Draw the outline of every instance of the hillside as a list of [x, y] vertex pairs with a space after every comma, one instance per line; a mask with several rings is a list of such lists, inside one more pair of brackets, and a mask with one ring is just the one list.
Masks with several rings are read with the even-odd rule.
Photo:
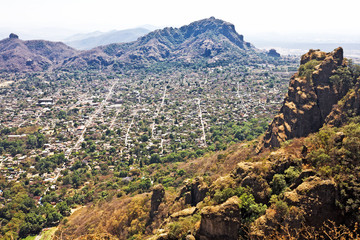
[[72, 56], [78, 52], [76, 50], [60, 42], [54, 42], [39, 40], [24, 41], [18, 38], [18, 36], [14, 34], [10, 34], [9, 38], [0, 41], [0, 68], [4, 71], [43, 71], [62, 63], [64, 59], [68, 58]]
[[[236, 240], [240, 238], [251, 239], [337, 239], [340, 235], [346, 239], [356, 239], [359, 235], [356, 224], [359, 220], [359, 206], [360, 184], [358, 160], [360, 153], [359, 88], [360, 68], [342, 57], [342, 49], [339, 48], [330, 53], [311, 50], [302, 57], [299, 71], [290, 80], [289, 91], [285, 98], [284, 105], [280, 111], [284, 125], [278, 125], [279, 115], [274, 118], [263, 140], [259, 139], [234, 145], [226, 150], [208, 154], [203, 157], [180, 163], [164, 163], [160, 165], [150, 165], [148, 171], [152, 173], [153, 179], [162, 171], [170, 170], [169, 175], [177, 176], [178, 188], [164, 186], [155, 182], [150, 193], [139, 190], [131, 194], [124, 193], [90, 204], [60, 224], [56, 237], [64, 239], [152, 239], [156, 240], [173, 239], [206, 239], [210, 240], [223, 239]], [[266, 145], [268, 137], [273, 131], [282, 131], [288, 118], [289, 123], [296, 124], [305, 128], [291, 128], [299, 131], [299, 135], [288, 135], [274, 142], [278, 145]], [[317, 129], [308, 128], [308, 113], [300, 109], [311, 110], [311, 115], [322, 121], [314, 125]], [[191, 173], [188, 180], [176, 170], [171, 173], [171, 169], [181, 168], [183, 172]], [[297, 111], [283, 111], [286, 105], [296, 106]], [[320, 91], [327, 91], [325, 96], [337, 99], [323, 99]], [[262, 152], [256, 153], [257, 145], [262, 146]], [[294, 86], [300, 97], [293, 96]], [[302, 84], [301, 88], [295, 84]]]
[[[155, 30], [133, 42], [121, 44], [111, 44], [106, 46], [102, 46], [83, 53], [70, 59], [64, 63], [63, 67], [68, 68], [86, 68], [90, 66], [100, 68], [100, 61], [102, 66], [111, 69], [117, 69], [123, 65], [132, 66], [135, 64], [139, 66], [146, 65], [158, 62], [175, 62], [182, 63], [207, 62], [209, 63], [229, 61], [241, 61], [248, 63], [255, 60], [260, 62], [263, 56], [249, 43], [244, 41], [244, 37], [236, 32], [234, 25], [212, 17], [213, 18], [204, 19], [179, 28], [166, 28], [159, 30]], [[96, 65], [90, 59], [96, 59], [97, 55], [94, 52], [107, 54], [107, 58], [101, 57]]]

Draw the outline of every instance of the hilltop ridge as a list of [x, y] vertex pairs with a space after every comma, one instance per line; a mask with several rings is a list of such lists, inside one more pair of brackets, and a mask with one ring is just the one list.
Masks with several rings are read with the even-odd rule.
[[243, 35], [237, 33], [233, 24], [212, 17], [206, 19], [200, 20], [178, 28], [167, 27], [163, 29], [153, 31], [139, 38], [135, 41], [126, 43], [115, 43], [94, 48], [90, 50], [82, 51], [71, 48], [63, 43], [40, 40], [27, 41], [23, 41], [17, 38], [10, 38], [0, 41], [0, 67], [5, 71], [42, 71], [50, 68], [59, 69], [87, 69], [116, 70], [124, 66], [143, 66], [155, 63], [164, 62], [190, 63], [201, 62], [213, 63], [218, 62], [242, 61], [246, 63], [255, 59], [261, 61], [265, 54], [262, 55], [253, 45], [245, 41]]
[[0, 69], [7, 71], [43, 71], [49, 69], [49, 68], [61, 63], [65, 59], [72, 56], [77, 53], [77, 51], [61, 42], [53, 42], [42, 40], [34, 40], [24, 41], [20, 39], [17, 35], [12, 33], [9, 37], [0, 41]]

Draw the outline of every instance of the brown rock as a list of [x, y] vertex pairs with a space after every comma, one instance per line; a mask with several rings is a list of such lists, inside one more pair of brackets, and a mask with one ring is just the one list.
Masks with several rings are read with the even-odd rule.
[[354, 88], [355, 89], [350, 90], [346, 95], [339, 103], [339, 104], [334, 106], [331, 112], [327, 117], [324, 122], [328, 125], [338, 127], [347, 122], [351, 117], [360, 115], [360, 77], [357, 81], [357, 83]]
[[346, 93], [349, 89], [349, 85], [336, 86], [331, 83], [330, 78], [337, 68], [345, 64], [343, 60], [343, 52], [342, 48], [337, 48], [332, 52], [326, 53], [316, 50], [311, 50], [301, 58], [301, 64], [304, 64], [313, 59], [321, 61], [315, 68], [310, 78], [297, 74], [293, 75], [290, 81], [288, 92], [285, 98], [284, 103], [278, 115], [276, 115], [269, 127], [262, 141], [258, 147], [258, 152], [265, 148], [275, 148], [280, 147], [281, 142], [294, 138], [304, 137], [311, 133], [318, 131], [322, 126], [333, 107]]
[[234, 240], [238, 240], [238, 232], [240, 228], [241, 221], [240, 216], [239, 200], [236, 196], [229, 199], [224, 203], [220, 205], [215, 206], [205, 207], [201, 212], [201, 220], [199, 232], [198, 234], [200, 239], [215, 240], [221, 239]]
[[321, 227], [325, 221], [333, 221], [336, 223], [342, 220], [340, 210], [336, 207], [335, 203], [337, 195], [335, 182], [328, 180], [323, 180], [317, 177], [313, 176], [308, 178], [294, 190], [289, 192], [284, 192], [284, 201], [289, 205], [289, 212], [286, 216], [280, 215], [273, 207], [266, 209], [266, 214], [260, 217], [252, 224], [250, 234], [252, 239], [264, 239], [275, 231], [279, 232], [286, 231], [285, 226], [287, 226], [288, 234], [297, 229], [304, 225], [311, 226], [317, 228]]
[[271, 191], [270, 187], [265, 179], [258, 175], [254, 174], [253, 174], [246, 177], [242, 180], [241, 185], [242, 187], [246, 187], [249, 186], [252, 191], [251, 192], [254, 197], [256, 202], [260, 203], [264, 203], [264, 204], [268, 202], [270, 198]]
[[156, 214], [158, 210], [159, 206], [163, 201], [165, 198], [165, 191], [164, 187], [160, 184], [153, 187], [153, 188], [151, 200], [151, 204], [150, 217], [153, 218]]
[[340, 210], [336, 207], [335, 203], [337, 195], [335, 182], [328, 180], [323, 180], [317, 177], [313, 176], [308, 178], [294, 190], [290, 192], [287, 192], [284, 194], [285, 200], [290, 206], [295, 206], [303, 209], [306, 214], [304, 216], [307, 223], [312, 226], [319, 227], [323, 224], [324, 221], [332, 220], [338, 222], [340, 215]]
[[177, 200], [178, 200], [184, 196], [185, 204], [189, 204], [192, 206], [196, 206], [196, 204], [200, 202], [205, 198], [207, 193], [209, 189], [207, 185], [203, 180], [202, 178], [197, 178], [193, 181], [192, 182], [188, 181], [185, 181], [186, 185], [180, 190], [180, 194], [177, 198]]
[[175, 218], [185, 217], [193, 215], [197, 212], [197, 208], [195, 207], [190, 207], [192, 208], [187, 208], [180, 211], [172, 214], [170, 217], [174, 219]]

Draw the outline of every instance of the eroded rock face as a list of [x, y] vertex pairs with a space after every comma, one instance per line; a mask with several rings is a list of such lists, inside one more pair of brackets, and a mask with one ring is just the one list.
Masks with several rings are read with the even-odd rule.
[[[336, 222], [341, 221], [341, 214], [335, 203], [337, 198], [336, 183], [331, 180], [323, 180], [318, 177], [311, 176], [301, 183], [297, 188], [292, 191], [284, 193], [284, 200], [287, 204], [289, 208], [289, 212], [285, 215], [282, 213], [277, 211], [274, 205], [266, 210], [266, 214], [257, 219], [251, 226], [251, 232], [250, 230], [251, 239], [264, 239], [275, 231], [291, 231], [294, 229], [300, 229], [303, 225], [303, 224], [317, 228], [321, 227], [325, 221], [330, 220]], [[283, 227], [287, 225], [287, 230]]]
[[151, 200], [151, 204], [150, 217], [153, 218], [156, 214], [158, 210], [159, 206], [163, 201], [165, 198], [165, 191], [164, 187], [160, 184], [155, 186], [154, 186], [152, 195]]
[[301, 58], [302, 66], [312, 60], [320, 61], [314, 68], [311, 75], [307, 77], [298, 74], [293, 75], [290, 81], [289, 88], [282, 107], [278, 115], [276, 115], [269, 127], [264, 137], [263, 141], [259, 146], [259, 151], [263, 148], [273, 148], [280, 147], [280, 143], [293, 138], [305, 137], [310, 133], [318, 131], [322, 126], [333, 107], [348, 91], [350, 86], [341, 86], [341, 88], [331, 83], [330, 78], [335, 72], [337, 68], [345, 64], [343, 57], [343, 48], [336, 48], [333, 52], [325, 53], [318, 50], [311, 50]]
[[340, 214], [340, 210], [336, 207], [335, 203], [337, 197], [336, 186], [335, 182], [331, 180], [323, 180], [318, 177], [312, 176], [307, 179], [294, 190], [293, 191], [284, 193], [284, 197], [289, 206], [295, 206], [303, 209], [306, 214], [304, 216], [307, 223], [311, 226], [319, 227], [326, 221], [330, 220], [334, 221], [338, 220]]
[[220, 205], [214, 206], [205, 207], [201, 212], [201, 220], [198, 238], [202, 240], [217, 240], [222, 239], [233, 240], [237, 240], [241, 222], [240, 215], [239, 200], [236, 196], [229, 199], [224, 203]]
[[186, 182], [184, 187], [180, 190], [180, 194], [178, 198], [177, 197], [178, 200], [183, 197], [184, 197], [185, 204], [189, 204], [192, 206], [196, 206], [196, 204], [200, 202], [205, 198], [207, 193], [209, 189], [207, 185], [203, 180], [202, 178], [196, 178], [195, 181], [189, 182], [191, 181]]
[[360, 77], [354, 89], [350, 90], [338, 105], [334, 106], [331, 112], [327, 117], [325, 120], [325, 124], [333, 126], [338, 127], [348, 121], [350, 117], [356, 116], [360, 116]]

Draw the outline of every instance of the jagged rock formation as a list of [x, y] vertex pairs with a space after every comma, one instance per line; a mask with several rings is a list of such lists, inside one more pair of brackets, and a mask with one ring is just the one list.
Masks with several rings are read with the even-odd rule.
[[72, 68], [78, 68], [80, 63], [80, 67], [86, 67], [82, 64], [86, 61], [89, 66], [91, 63], [86, 60], [94, 54], [94, 50], [104, 53], [116, 63], [115, 68], [119, 65], [136, 63], [142, 65], [157, 62], [169, 62], [180, 61], [188, 63], [195, 62], [198, 60], [205, 59], [210, 62], [214, 62], [219, 60], [242, 59], [246, 56], [256, 56], [255, 49], [250, 43], [244, 41], [243, 36], [237, 33], [233, 24], [211, 17], [211, 18], [200, 20], [179, 28], [168, 27], [160, 30], [155, 30], [133, 42], [120, 44], [111, 44], [93, 49], [93, 52], [87, 50], [81, 54], [76, 56], [65, 63], [63, 67]]
[[179, 197], [177, 198], [178, 200], [182, 198], [184, 199], [184, 204], [188, 204], [192, 206], [196, 206], [196, 204], [200, 202], [205, 198], [207, 193], [209, 189], [207, 185], [203, 180], [202, 178], [196, 178], [195, 181], [191, 182], [189, 181], [185, 182], [185, 185], [180, 191]]
[[224, 203], [220, 205], [215, 206], [205, 207], [201, 212], [201, 221], [198, 236], [200, 240], [215, 240], [222, 239], [233, 240], [237, 240], [241, 222], [240, 216], [241, 216], [238, 197], [235, 196], [229, 199]]
[[349, 84], [336, 85], [331, 82], [330, 77], [335, 74], [336, 70], [341, 67], [347, 65], [343, 58], [343, 48], [336, 48], [333, 52], [327, 53], [316, 50], [311, 50], [301, 57], [301, 65], [298, 73], [292, 76], [286, 97], [278, 115], [275, 116], [267, 131], [259, 148], [273, 148], [280, 147], [280, 143], [289, 139], [303, 137], [309, 134], [317, 131], [321, 128], [334, 105], [346, 94], [350, 87]]
[[340, 214], [341, 214], [340, 210], [335, 203], [337, 199], [337, 188], [335, 182], [331, 180], [323, 180], [318, 177], [313, 176], [308, 178], [294, 190], [289, 192], [284, 192], [284, 201], [290, 206], [292, 206], [292, 211], [284, 215], [277, 213], [272, 209], [267, 210], [266, 214], [257, 219], [252, 225], [251, 236], [252, 234], [253, 239], [263, 239], [270, 234], [276, 229], [280, 231], [287, 230], [283, 227], [287, 226], [290, 229], [300, 229], [305, 224], [314, 227], [320, 227], [325, 222], [329, 220], [336, 221], [341, 219]]
[[154, 185], [152, 193], [151, 202], [150, 218], [153, 218], [156, 214], [159, 208], [160, 204], [164, 201], [165, 195], [165, 191], [164, 187], [160, 184], [155, 186]]

